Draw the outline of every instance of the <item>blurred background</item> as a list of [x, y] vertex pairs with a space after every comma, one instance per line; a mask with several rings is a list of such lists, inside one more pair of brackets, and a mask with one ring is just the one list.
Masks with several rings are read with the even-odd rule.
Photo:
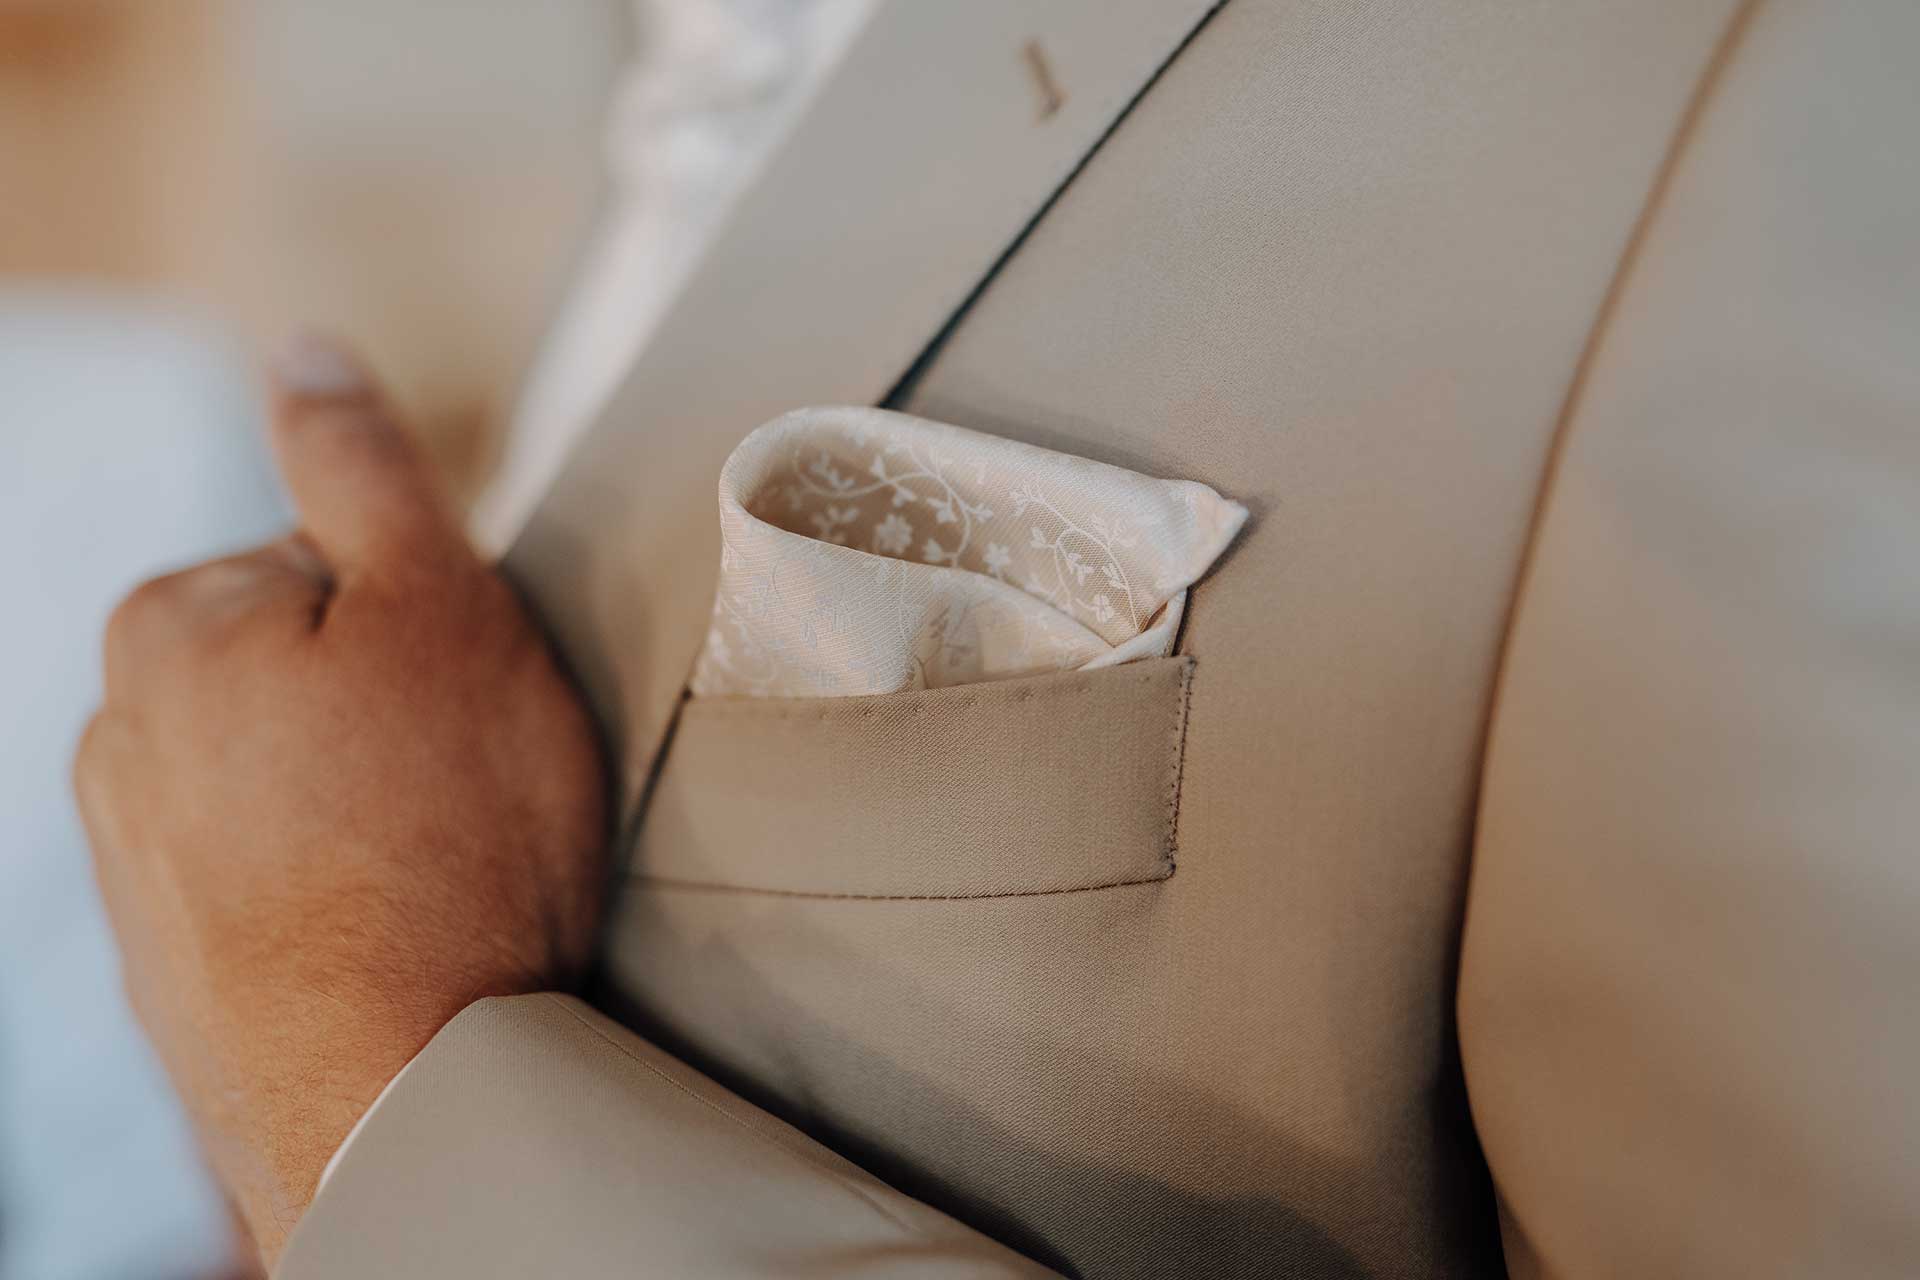
[[[253, 1271], [158, 1071], [118, 996], [117, 960], [93, 893], [84, 845], [64, 795], [72, 743], [97, 691], [98, 626], [108, 607], [138, 576], [277, 533], [285, 522], [259, 441], [258, 355], [299, 327], [338, 332], [367, 350], [459, 498], [470, 501], [495, 467], [517, 392], [601, 203], [602, 141], [612, 82], [634, 45], [631, 0], [0, 0], [0, 1058], [0, 1279], [18, 1280], [243, 1276]], [[146, 563], [133, 563], [114, 517], [133, 528]]]
[[620, 0], [0, 0], [0, 289], [77, 291], [164, 308], [252, 349], [307, 325], [342, 333], [371, 352], [459, 493], [470, 496], [492, 465], [498, 432], [595, 207], [606, 96], [630, 45], [631, 10]]

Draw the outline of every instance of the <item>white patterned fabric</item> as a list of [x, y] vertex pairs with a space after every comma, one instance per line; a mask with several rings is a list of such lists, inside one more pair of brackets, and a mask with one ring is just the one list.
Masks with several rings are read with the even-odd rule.
[[1171, 652], [1189, 587], [1210, 568], [1246, 520], [1247, 510], [1200, 483], [1150, 478], [1116, 467], [902, 414], [870, 408], [812, 408], [786, 414], [748, 435], [723, 466], [719, 491], [723, 552], [712, 627], [691, 681], [694, 695], [830, 696], [902, 691], [1109, 665]]

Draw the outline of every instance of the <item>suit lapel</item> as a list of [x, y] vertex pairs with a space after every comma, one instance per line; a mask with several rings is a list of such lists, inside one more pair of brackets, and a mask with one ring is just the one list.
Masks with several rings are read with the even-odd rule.
[[741, 435], [780, 412], [806, 404], [878, 402], [1215, 3], [1211, 0], [973, 0], [965, 4], [888, 0], [878, 10], [786, 142], [736, 207], [683, 293], [507, 556], [507, 569], [541, 608], [609, 731], [629, 799], [646, 775], [706, 629], [718, 552], [715, 484], [720, 464]]

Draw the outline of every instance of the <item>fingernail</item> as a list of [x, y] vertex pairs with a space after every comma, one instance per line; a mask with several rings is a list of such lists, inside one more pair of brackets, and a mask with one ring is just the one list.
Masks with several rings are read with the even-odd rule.
[[284, 344], [273, 360], [273, 373], [283, 389], [296, 395], [315, 397], [336, 397], [352, 395], [365, 389], [367, 381], [359, 362], [338, 344], [317, 334], [302, 333]]

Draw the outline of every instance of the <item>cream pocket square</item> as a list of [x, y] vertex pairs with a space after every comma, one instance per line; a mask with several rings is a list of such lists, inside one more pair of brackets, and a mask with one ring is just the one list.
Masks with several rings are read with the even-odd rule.
[[1190, 587], [1226, 548], [1248, 516], [1245, 508], [1199, 483], [1146, 477], [1120, 468], [919, 418], [873, 408], [810, 408], [788, 413], [750, 433], [723, 466], [719, 489], [722, 555], [712, 626], [690, 684], [694, 695], [829, 696], [903, 691], [1110, 665], [1170, 653]]

